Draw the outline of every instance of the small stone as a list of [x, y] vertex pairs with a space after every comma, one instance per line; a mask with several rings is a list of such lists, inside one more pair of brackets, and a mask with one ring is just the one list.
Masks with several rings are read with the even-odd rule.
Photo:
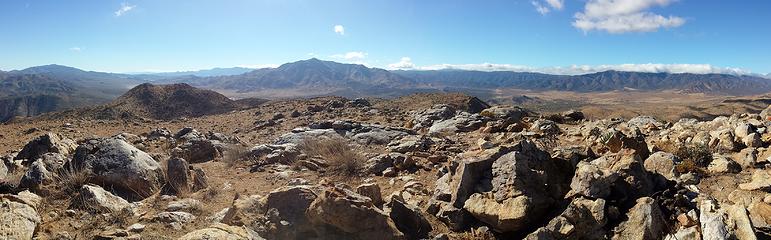
[[145, 225], [138, 223], [136, 223], [131, 225], [126, 229], [130, 232], [141, 232], [145, 229]]
[[396, 168], [390, 167], [383, 171], [383, 176], [386, 177], [396, 177], [397, 175], [397, 173], [395, 169]]

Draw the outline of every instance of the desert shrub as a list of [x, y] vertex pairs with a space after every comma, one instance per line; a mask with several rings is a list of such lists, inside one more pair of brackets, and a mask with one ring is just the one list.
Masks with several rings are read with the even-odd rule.
[[697, 172], [703, 172], [703, 168], [704, 168], [711, 162], [712, 158], [712, 153], [709, 148], [709, 147], [703, 144], [687, 144], [679, 147], [674, 153], [678, 158], [683, 161], [676, 166], [676, 170], [678, 173]]
[[350, 177], [359, 175], [364, 167], [364, 157], [353, 149], [343, 138], [322, 138], [320, 139], [307, 139], [300, 144], [300, 148], [307, 156], [318, 157], [326, 161], [328, 167], [326, 168], [327, 172], [338, 175]]

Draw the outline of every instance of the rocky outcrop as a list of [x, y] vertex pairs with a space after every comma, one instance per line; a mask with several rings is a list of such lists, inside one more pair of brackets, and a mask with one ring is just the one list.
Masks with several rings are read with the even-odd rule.
[[36, 209], [40, 201], [40, 197], [30, 193], [23, 193], [25, 194], [13, 195], [8, 195], [6, 194], [0, 195], [0, 238], [7, 239], [33, 239], [35, 231], [38, 225], [42, 223], [41, 216], [37, 213]]
[[318, 197], [308, 208], [307, 213], [308, 218], [316, 230], [321, 236], [357, 239], [405, 239], [404, 234], [399, 231], [393, 222], [386, 213], [374, 206], [370, 199], [343, 188], [335, 187], [331, 187], [324, 190]]
[[534, 240], [565, 239], [606, 239], [603, 229], [607, 223], [608, 219], [606, 207], [606, 201], [602, 199], [592, 200], [584, 198], [575, 198], [560, 215], [549, 221], [547, 225], [528, 235], [526, 239]]
[[72, 163], [78, 171], [86, 171], [89, 176], [89, 181], [106, 189], [111, 189], [116, 194], [126, 199], [133, 200], [143, 199], [159, 191], [165, 180], [161, 166], [151, 156], [120, 139], [108, 138], [106, 139], [92, 139], [77, 148]]
[[654, 199], [648, 197], [644, 197], [637, 200], [637, 204], [631, 209], [627, 215], [628, 220], [620, 225], [616, 230], [616, 235], [613, 236], [613, 239], [636, 239], [640, 240], [653, 239], [659, 239], [663, 237], [667, 228], [665, 219], [658, 204]]
[[47, 153], [58, 153], [62, 155], [68, 155], [72, 153], [77, 146], [75, 142], [58, 134], [52, 133], [48, 133], [34, 139], [25, 145], [23, 149], [16, 155], [15, 159], [20, 160], [24, 159], [28, 163], [33, 162]]
[[408, 239], [425, 239], [432, 230], [432, 226], [425, 217], [422, 212], [421, 209], [416, 206], [410, 205], [404, 202], [404, 200], [394, 196], [389, 204], [390, 210], [389, 216], [396, 226], [398, 230], [405, 234]]

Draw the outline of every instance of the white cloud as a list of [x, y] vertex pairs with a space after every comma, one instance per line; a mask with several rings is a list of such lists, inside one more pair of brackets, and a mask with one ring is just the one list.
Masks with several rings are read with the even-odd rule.
[[137, 6], [135, 5], [130, 5], [126, 3], [122, 3], [121, 7], [116, 11], [114, 13], [116, 17], [119, 17], [132, 10]]
[[338, 59], [342, 59], [350, 61], [358, 61], [362, 60], [366, 58], [368, 54], [366, 52], [352, 51], [353, 52], [349, 52], [342, 54], [337, 54], [330, 56], [330, 57]]
[[403, 70], [413, 69], [416, 67], [414, 63], [413, 64], [411, 58], [407, 57], [402, 57], [399, 62], [386, 65], [388, 69]]
[[334, 28], [334, 32], [340, 35], [345, 35], [345, 28], [341, 25], [335, 25]]
[[79, 47], [72, 47], [68, 49], [71, 51], [76, 52], [81, 52], [83, 49]]
[[646, 11], [653, 7], [663, 7], [678, 0], [589, 0], [586, 4], [583, 12], [576, 13], [573, 26], [586, 32], [593, 31], [605, 31], [611, 33], [642, 32], [648, 32], [655, 31], [661, 28], [669, 28], [678, 27], [684, 24], [686, 20], [677, 16], [670, 16], [666, 17], [658, 14]]
[[563, 9], [564, 4], [564, 0], [546, 0], [547, 3], [553, 8], [559, 10]]
[[540, 2], [536, 1], [533, 1], [531, 2], [536, 9], [536, 11], [543, 15], [544, 15], [550, 12], [550, 9], [547, 7], [542, 5]]
[[531, 1], [531, 3], [540, 14], [545, 15], [549, 13], [552, 9], [555, 10], [559, 10], [563, 9], [564, 5], [564, 0], [535, 0]]
[[443, 64], [415, 67], [412, 69], [421, 70], [447, 70], [451, 69], [464, 70], [487, 71], [503, 71], [526, 72], [533, 72], [550, 74], [571, 75], [576, 75], [600, 72], [613, 70], [618, 71], [661, 73], [684, 73], [707, 74], [712, 73], [742, 75], [751, 74], [751, 72], [743, 69], [735, 68], [716, 67], [709, 64], [656, 64], [652, 63], [642, 64], [595, 65], [575, 65], [563, 67], [534, 67], [518, 65], [485, 63], [479, 64]]

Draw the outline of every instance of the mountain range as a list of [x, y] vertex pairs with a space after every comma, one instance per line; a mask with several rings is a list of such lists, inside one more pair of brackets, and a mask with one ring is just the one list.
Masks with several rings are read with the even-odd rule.
[[193, 71], [162, 72], [150, 72], [136, 73], [134, 74], [148, 75], [152, 75], [160, 77], [181, 77], [186, 76], [209, 77], [220, 76], [237, 75], [242, 74], [256, 70], [252, 68], [236, 67], [230, 68], [217, 68], [201, 70]]
[[609, 71], [572, 76], [525, 72], [513, 72], [503, 71], [493, 72], [458, 70], [410, 71], [397, 70], [392, 71], [355, 64], [347, 64], [320, 60], [315, 58], [284, 64], [276, 68], [251, 69], [239, 68], [225, 68], [191, 72], [140, 74], [123, 74], [87, 71], [59, 65], [49, 65], [4, 72], [0, 70], [0, 122], [18, 116], [33, 116], [41, 113], [83, 106], [103, 104], [110, 102], [133, 87], [143, 83], [164, 84], [185, 83], [195, 87], [219, 91], [231, 97], [302, 97], [328, 95], [336, 95], [348, 97], [391, 97], [417, 92], [448, 91], [461, 91], [484, 98], [486, 94], [502, 89], [518, 89], [538, 91], [602, 92], [611, 91], [678, 91], [682, 93], [698, 93], [743, 96], [771, 92], [771, 80], [759, 76], [718, 74], [680, 74]]

